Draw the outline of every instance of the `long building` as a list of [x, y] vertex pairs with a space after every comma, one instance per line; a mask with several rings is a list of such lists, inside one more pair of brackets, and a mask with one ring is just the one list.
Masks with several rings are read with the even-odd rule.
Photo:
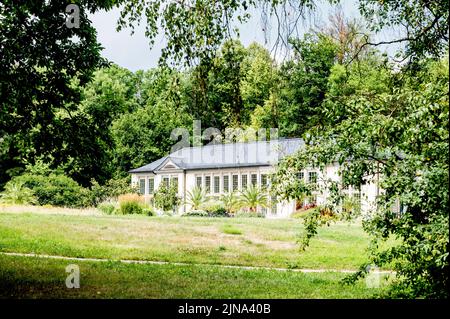
[[[144, 166], [129, 171], [132, 177], [132, 184], [138, 186], [140, 193], [150, 199], [161, 183], [172, 183], [177, 184], [178, 194], [181, 199], [181, 204], [176, 211], [181, 214], [190, 210], [190, 206], [186, 203], [187, 193], [196, 186], [203, 188], [209, 196], [218, 198], [226, 192], [240, 192], [251, 184], [263, 188], [269, 184], [269, 175], [275, 168], [280, 159], [299, 150], [304, 144], [303, 139], [282, 139], [278, 140], [249, 142], [243, 143], [215, 144], [204, 146], [183, 148]], [[301, 201], [281, 201], [271, 197], [269, 207], [259, 207], [257, 210], [269, 218], [279, 218], [288, 217], [304, 205], [312, 203], [319, 204], [325, 203], [327, 199], [327, 194], [318, 191]], [[297, 176], [306, 182], [316, 184], [318, 190], [325, 179], [339, 180], [339, 164], [332, 163], [323, 170], [312, 168], [297, 172]], [[349, 196], [356, 198], [361, 204], [362, 211], [368, 211], [379, 192], [375, 176], [359, 189], [349, 188], [345, 190]]]

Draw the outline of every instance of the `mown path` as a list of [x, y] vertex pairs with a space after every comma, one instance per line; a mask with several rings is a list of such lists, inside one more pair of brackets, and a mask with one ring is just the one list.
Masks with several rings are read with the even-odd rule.
[[[348, 273], [353, 273], [357, 270], [343, 269], [313, 269], [281, 268], [272, 267], [250, 266], [225, 265], [215, 264], [197, 264], [193, 263], [171, 262], [162, 261], [140, 260], [116, 260], [97, 258], [86, 258], [72, 257], [49, 255], [42, 254], [24, 253], [0, 252], [0, 255], [27, 257], [33, 257], [64, 260], [81, 261], [101, 262], [116, 261], [129, 264], [143, 264], [166, 265], [172, 265], [185, 266], [196, 265], [216, 267], [250, 270], [264, 270], [287, 271], [307, 273], [323, 273], [327, 272]], [[376, 270], [372, 273], [385, 274], [393, 274], [396, 272], [384, 270], [384, 271]]]

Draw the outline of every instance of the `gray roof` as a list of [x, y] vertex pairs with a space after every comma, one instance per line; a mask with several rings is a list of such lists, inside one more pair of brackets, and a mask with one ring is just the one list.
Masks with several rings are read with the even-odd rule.
[[151, 163], [135, 169], [130, 170], [129, 173], [157, 172], [168, 163], [175, 165], [176, 169], [189, 170], [205, 169], [258, 166], [267, 166], [276, 164], [282, 157], [292, 154], [301, 147], [305, 142], [301, 139], [296, 138], [294, 139], [283, 139], [267, 141], [261, 141], [241, 143], [216, 144], [194, 147], [186, 147], [172, 153]]

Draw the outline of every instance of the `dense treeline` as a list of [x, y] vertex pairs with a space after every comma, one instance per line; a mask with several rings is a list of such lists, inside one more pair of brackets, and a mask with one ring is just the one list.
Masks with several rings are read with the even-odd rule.
[[[160, 67], [149, 70], [133, 72], [113, 64], [101, 67], [94, 71], [91, 80], [84, 85], [76, 76], [68, 84], [77, 96], [78, 102], [65, 103], [45, 122], [30, 123], [29, 134], [36, 135], [37, 141], [19, 133], [7, 133], [3, 138], [1, 164], [3, 174], [0, 181], [3, 186], [11, 177], [24, 173], [25, 166], [42, 160], [54, 169], [59, 169], [85, 187], [89, 187], [94, 179], [101, 184], [112, 178], [125, 178], [129, 169], [146, 164], [167, 154], [174, 142], [170, 137], [171, 130], [178, 127], [185, 127], [191, 131], [193, 120], [201, 120], [202, 128], [214, 127], [224, 132], [225, 128], [278, 128], [280, 137], [300, 137], [311, 128], [325, 125], [322, 103], [331, 103], [326, 95], [341, 87], [338, 82], [345, 75], [367, 80], [367, 75], [359, 73], [364, 66], [375, 80], [383, 70], [377, 67], [384, 64], [383, 57], [375, 52], [361, 54], [358, 63], [358, 71], [347, 73], [351, 68], [340, 58], [345, 50], [328, 32], [315, 32], [306, 35], [303, 39], [292, 40], [293, 57], [280, 63], [276, 63], [267, 49], [255, 43], [245, 47], [237, 40], [227, 41], [216, 54], [205, 74], [201, 65], [183, 70]], [[40, 136], [54, 126], [66, 124], [64, 132], [52, 132], [50, 140]], [[16, 150], [20, 144], [24, 149]], [[18, 152], [14, 157], [11, 152]], [[345, 52], [348, 56], [353, 52]]]

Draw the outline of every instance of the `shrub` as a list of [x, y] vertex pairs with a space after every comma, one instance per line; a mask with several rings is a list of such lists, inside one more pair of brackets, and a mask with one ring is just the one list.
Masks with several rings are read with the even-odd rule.
[[226, 209], [221, 207], [208, 213], [208, 216], [213, 217], [228, 217], [230, 216], [226, 210], [224, 210]]
[[128, 193], [126, 194], [125, 194], [118, 196], [118, 201], [119, 203], [126, 202], [135, 202], [141, 204], [145, 203], [144, 202], [144, 197], [138, 194]]
[[90, 197], [90, 201], [94, 206], [110, 198], [117, 200], [118, 196], [125, 194], [138, 193], [137, 187], [132, 187], [130, 182], [130, 178], [128, 176], [127, 178], [117, 179], [111, 179], [107, 181], [104, 185], [100, 185], [97, 181], [93, 180], [91, 182], [91, 187], [89, 197]]
[[109, 215], [114, 214], [115, 210], [116, 210], [116, 206], [112, 203], [108, 202], [103, 202], [105, 203], [100, 203], [97, 207], [97, 209], [104, 213]]
[[256, 212], [258, 206], [263, 207], [267, 207], [268, 203], [268, 199], [266, 194], [261, 189], [256, 186], [252, 185], [251, 185], [241, 192], [240, 201], [240, 206], [244, 208], [248, 208], [251, 212]]
[[11, 181], [11, 183], [20, 183], [25, 187], [30, 189], [35, 195], [37, 199], [37, 203], [41, 205], [47, 205], [69, 207], [84, 207], [89, 206], [89, 191], [81, 186], [75, 181], [69, 177], [58, 173], [51, 173], [48, 175], [37, 175], [29, 173], [26, 173], [22, 175], [14, 177]]
[[203, 210], [209, 213], [212, 213], [225, 210], [224, 209], [223, 205], [221, 202], [213, 200], [211, 200], [209, 201], [204, 203], [200, 206], [201, 210]]
[[0, 201], [7, 204], [17, 204], [21, 205], [28, 204], [32, 204], [36, 203], [36, 199], [32, 190], [24, 186], [24, 182], [20, 181], [9, 181], [5, 186], [5, 191], [0, 194]]
[[190, 205], [193, 210], [197, 210], [207, 201], [207, 197], [205, 189], [204, 191], [201, 187], [195, 186], [192, 190], [187, 192], [187, 198], [186, 202]]
[[138, 202], [134, 201], [123, 201], [121, 202], [120, 203], [120, 213], [124, 215], [131, 214], [141, 214], [143, 213], [143, 209], [142, 205]]
[[180, 202], [180, 198], [178, 196], [178, 191], [175, 185], [173, 184], [167, 187], [165, 183], [161, 183], [160, 187], [159, 187], [154, 196], [154, 205], [165, 212], [170, 211], [174, 211]]
[[128, 193], [130, 194], [125, 194], [118, 196], [119, 206], [119, 210], [121, 214], [144, 214], [148, 216], [152, 216], [156, 215], [156, 214], [152, 207], [146, 204], [145, 205], [144, 197], [138, 194]]
[[155, 210], [151, 207], [149, 206], [142, 208], [142, 214], [149, 216], [155, 216], [156, 214]]
[[188, 212], [187, 212], [182, 215], [184, 217], [196, 216], [201, 217], [208, 217], [208, 212], [201, 210], [192, 210]]
[[222, 196], [220, 200], [224, 208], [227, 212], [228, 214], [232, 214], [236, 212], [239, 207], [240, 200], [238, 196], [233, 192], [230, 192], [223, 195]]

